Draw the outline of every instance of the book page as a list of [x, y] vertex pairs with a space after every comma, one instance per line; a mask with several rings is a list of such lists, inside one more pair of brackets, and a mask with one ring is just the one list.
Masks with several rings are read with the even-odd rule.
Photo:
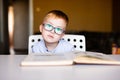
[[71, 65], [75, 64], [73, 65], [78, 64], [115, 64], [120, 65], [120, 61], [118, 61], [114, 59], [108, 55], [102, 53], [94, 52], [87, 52], [89, 51], [84, 52], [76, 51], [78, 52], [66, 53], [68, 55], [62, 55], [58, 54], [60, 55], [56, 54], [58, 55], [54, 54], [31, 54], [27, 55], [25, 59], [21, 62], [21, 66], [41, 66], [56, 65]]
[[115, 60], [108, 55], [102, 53], [94, 52], [77, 52], [74, 54], [76, 54], [74, 58], [74, 62], [76, 63], [80, 63], [79, 64], [81, 63], [86, 64], [120, 64], [120, 61]]
[[29, 55], [31, 54], [29, 54], [21, 63], [22, 66], [34, 66], [47, 65], [72, 65], [73, 64], [73, 60], [72, 56], [64, 55], [54, 55], [56, 54], [52, 55], [45, 55], [33, 54]]

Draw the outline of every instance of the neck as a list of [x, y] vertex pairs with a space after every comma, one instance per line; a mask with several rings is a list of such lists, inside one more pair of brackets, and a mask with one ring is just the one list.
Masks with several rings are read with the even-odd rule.
[[45, 44], [48, 50], [50, 51], [56, 48], [58, 44], [58, 42], [54, 43], [49, 43], [45, 42]]

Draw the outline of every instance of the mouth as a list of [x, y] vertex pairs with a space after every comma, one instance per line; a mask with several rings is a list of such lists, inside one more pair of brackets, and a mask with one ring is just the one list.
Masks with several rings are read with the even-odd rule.
[[48, 35], [49, 38], [55, 38], [51, 35]]

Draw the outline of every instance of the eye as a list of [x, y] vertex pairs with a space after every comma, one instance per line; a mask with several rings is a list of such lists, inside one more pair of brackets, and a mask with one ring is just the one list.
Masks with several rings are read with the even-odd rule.
[[55, 28], [55, 32], [58, 34], [62, 34], [63, 30], [60, 28]]
[[54, 29], [53, 28], [53, 26], [49, 24], [45, 24], [45, 29], [50, 30]]
[[56, 31], [62, 31], [62, 29], [58, 28], [56, 28]]
[[50, 28], [52, 27], [52, 25], [48, 24], [45, 25]]

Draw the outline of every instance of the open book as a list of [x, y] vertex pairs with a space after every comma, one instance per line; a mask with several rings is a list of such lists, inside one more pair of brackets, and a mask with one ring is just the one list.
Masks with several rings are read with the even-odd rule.
[[75, 52], [71, 53], [70, 54], [68, 53], [67, 55], [63, 55], [49, 54], [31, 54], [27, 55], [27, 57], [21, 62], [21, 66], [40, 66], [44, 65], [42, 66], [51, 65], [67, 65], [82, 64], [115, 64], [120, 65], [120, 61], [119, 61], [112, 59], [109, 55], [101, 54], [103, 53], [91, 52]]

